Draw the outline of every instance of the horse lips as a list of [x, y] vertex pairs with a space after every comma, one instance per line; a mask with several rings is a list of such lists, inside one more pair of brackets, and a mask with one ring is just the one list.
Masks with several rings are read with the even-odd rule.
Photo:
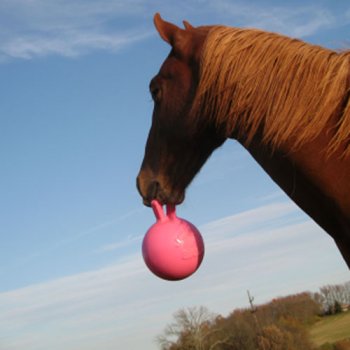
[[147, 232], [143, 240], [142, 247], [143, 258], [148, 268], [157, 276], [163, 279], [170, 280], [180, 280], [186, 278], [194, 273], [199, 268], [204, 256], [204, 244], [201, 235], [196, 227], [189, 222], [176, 216], [175, 206], [167, 205], [167, 213], [165, 214], [161, 205], [158, 201], [153, 200], [151, 204], [157, 220], [150, 228]]

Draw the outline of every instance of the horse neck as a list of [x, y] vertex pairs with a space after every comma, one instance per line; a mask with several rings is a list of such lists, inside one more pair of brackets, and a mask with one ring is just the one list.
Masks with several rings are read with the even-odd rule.
[[255, 159], [271, 177], [293, 201], [329, 234], [333, 237], [350, 269], [350, 191], [348, 182], [350, 177], [350, 160], [335, 156], [331, 158], [323, 151], [325, 141], [320, 138], [311, 142], [292, 152], [285, 151], [290, 148], [287, 143], [280, 148], [272, 151], [271, 147], [263, 144], [258, 138], [254, 138], [246, 148]]
[[[207, 38], [202, 55], [201, 74], [194, 106], [198, 116], [206, 115], [208, 122], [213, 122], [229, 135], [234, 132], [250, 141], [258, 131], [262, 132], [264, 141], [278, 147], [292, 136], [294, 137], [294, 145], [300, 145], [311, 139], [315, 138], [327, 127], [333, 127], [334, 136], [329, 141], [329, 148], [332, 152], [349, 138], [350, 113], [349, 93], [350, 83], [350, 52], [339, 54], [331, 50], [312, 45], [275, 34], [254, 30], [241, 30], [233, 28], [218, 27], [212, 29]], [[350, 155], [350, 146], [343, 151]]]

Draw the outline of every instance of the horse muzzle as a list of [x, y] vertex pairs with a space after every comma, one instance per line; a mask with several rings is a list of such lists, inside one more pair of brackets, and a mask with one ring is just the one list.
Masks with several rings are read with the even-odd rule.
[[151, 206], [151, 202], [153, 199], [157, 199], [157, 195], [159, 190], [159, 183], [156, 181], [150, 181], [150, 182], [146, 184], [141, 180], [140, 176], [138, 176], [137, 179], [137, 188], [143, 200], [144, 205], [149, 206]]
[[177, 191], [170, 188], [164, 185], [162, 181], [153, 176], [149, 176], [141, 171], [137, 178], [137, 188], [143, 200], [143, 204], [150, 207], [152, 200], [156, 199], [162, 204], [170, 204], [177, 205], [182, 203], [184, 199], [184, 191]]

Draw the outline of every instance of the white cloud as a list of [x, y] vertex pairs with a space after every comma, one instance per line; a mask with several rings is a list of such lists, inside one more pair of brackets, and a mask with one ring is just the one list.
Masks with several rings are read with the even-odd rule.
[[68, 57], [73, 57], [88, 53], [95, 50], [118, 50], [126, 45], [142, 40], [155, 33], [151, 20], [154, 12], [159, 11], [169, 20], [176, 21], [184, 18], [195, 21], [199, 18], [202, 23], [205, 18], [219, 18], [221, 23], [234, 25], [258, 27], [300, 37], [309, 36], [323, 29], [339, 25], [339, 18], [335, 18], [331, 11], [319, 5], [294, 7], [290, 5], [268, 6], [256, 3], [233, 2], [226, 0], [210, 1], [194, 1], [180, 1], [172, 4], [168, 2], [156, 1], [150, 3], [144, 0], [103, 0], [99, 1], [83, 0], [15, 0], [0, 2], [0, 57], [2, 61], [13, 58], [29, 59], [49, 55], [60, 55]]
[[71, 33], [66, 33], [63, 35], [49, 37], [30, 35], [13, 38], [1, 45], [1, 49], [3, 56], [10, 58], [16, 58], [29, 59], [35, 57], [40, 57], [48, 55], [56, 54], [68, 57], [75, 57], [93, 50], [104, 50], [115, 51], [120, 49], [125, 46], [141, 40], [149, 36], [149, 33], [144, 33], [104, 34], [84, 32], [77, 32]]
[[170, 319], [172, 313], [181, 307], [193, 305], [206, 305], [214, 311], [225, 313], [236, 307], [246, 305], [246, 289], [250, 289], [259, 296], [258, 303], [276, 295], [317, 287], [334, 277], [336, 282], [349, 278], [348, 268], [342, 262], [332, 240], [314, 224], [303, 216], [299, 217], [293, 204], [282, 202], [267, 205], [219, 220], [200, 227], [206, 244], [206, 255], [200, 270], [188, 280], [174, 283], [163, 281], [151, 275], [144, 265], [140, 254], [129, 256], [124, 260], [104, 268], [34, 285], [0, 294], [0, 345], [10, 350], [64, 349], [69, 350], [78, 348], [91, 349], [102, 348], [106, 350], [118, 348], [132, 348], [154, 349], [153, 339]]
[[[30, 330], [31, 338], [36, 334], [39, 341], [32, 345], [36, 350], [47, 347], [54, 349], [54, 334], [63, 332], [65, 336], [73, 340], [77, 337], [83, 340], [85, 331], [95, 328], [95, 332], [104, 332], [107, 324], [113, 325], [114, 332], [120, 327], [124, 327], [123, 320], [129, 320], [129, 308], [138, 307], [143, 303], [142, 298], [133, 300], [130, 297], [130, 292], [138, 286], [139, 276], [147, 273], [139, 258], [131, 257], [128, 260], [117, 265], [36, 285], [5, 293], [0, 294], [0, 306], [3, 311], [0, 317], [0, 330], [9, 334], [16, 334], [15, 338], [10, 337], [9, 345], [19, 342], [27, 341], [27, 334], [26, 330]], [[43, 334], [45, 329], [49, 330], [48, 335]], [[92, 334], [86, 334], [87, 339]], [[127, 282], [127, 288], [123, 287]]]
[[301, 38], [314, 34], [321, 29], [328, 28], [339, 24], [330, 10], [325, 8], [321, 5], [292, 6], [287, 4], [275, 6], [270, 6], [254, 3], [233, 2], [225, 0], [219, 0], [212, 5], [213, 9], [220, 13], [226, 17], [230, 17], [240, 25], [247, 27], [255, 27], [283, 33], [292, 36]]
[[258, 27], [266, 28], [270, 30], [281, 32], [294, 37], [303, 38], [312, 35], [321, 30], [330, 28], [336, 24], [336, 21], [334, 17], [329, 11], [312, 7], [304, 7], [306, 8], [288, 9], [276, 9], [270, 14], [266, 13], [264, 17], [256, 23]]
[[113, 251], [121, 249], [136, 243], [141, 242], [143, 237], [141, 236], [130, 236], [125, 239], [121, 241], [114, 242], [112, 243], [106, 244], [101, 247], [95, 252], [100, 253], [101, 253]]
[[291, 202], [278, 202], [276, 203], [268, 204], [264, 206], [256, 208], [221, 219], [202, 226], [202, 230], [206, 232], [213, 239], [217, 239], [218, 236], [226, 235], [227, 233], [234, 234], [253, 227], [256, 228], [257, 224], [263, 224], [279, 218], [284, 217], [296, 211], [296, 205]]
[[3, 60], [13, 58], [27, 59], [49, 55], [59, 55], [73, 57], [95, 50], [107, 50], [114, 51], [150, 36], [153, 31], [146, 30], [142, 26], [128, 25], [121, 26], [118, 22], [126, 15], [132, 18], [141, 13], [145, 1], [134, 0], [130, 2], [106, 0], [100, 2], [76, 0], [70, 1], [66, 0], [54, 1], [50, 0], [46, 1], [36, 0], [27, 1], [21, 0], [0, 3], [0, 56]]

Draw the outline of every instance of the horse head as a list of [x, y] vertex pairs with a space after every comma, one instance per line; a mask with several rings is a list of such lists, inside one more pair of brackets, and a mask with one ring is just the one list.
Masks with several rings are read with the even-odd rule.
[[137, 186], [145, 205], [150, 205], [151, 200], [156, 199], [165, 204], [179, 204], [184, 200], [185, 190], [189, 184], [215, 148], [221, 145], [225, 141], [214, 126], [204, 122], [205, 116], [198, 116], [194, 111], [193, 104], [195, 99], [199, 77], [201, 51], [210, 27], [194, 27], [184, 20], [184, 29], [163, 20], [158, 13], [154, 18], [155, 26], [162, 39], [172, 47], [170, 53], [162, 65], [159, 72], [150, 82], [150, 90], [154, 103], [152, 122], [146, 145], [144, 157], [137, 180]]

